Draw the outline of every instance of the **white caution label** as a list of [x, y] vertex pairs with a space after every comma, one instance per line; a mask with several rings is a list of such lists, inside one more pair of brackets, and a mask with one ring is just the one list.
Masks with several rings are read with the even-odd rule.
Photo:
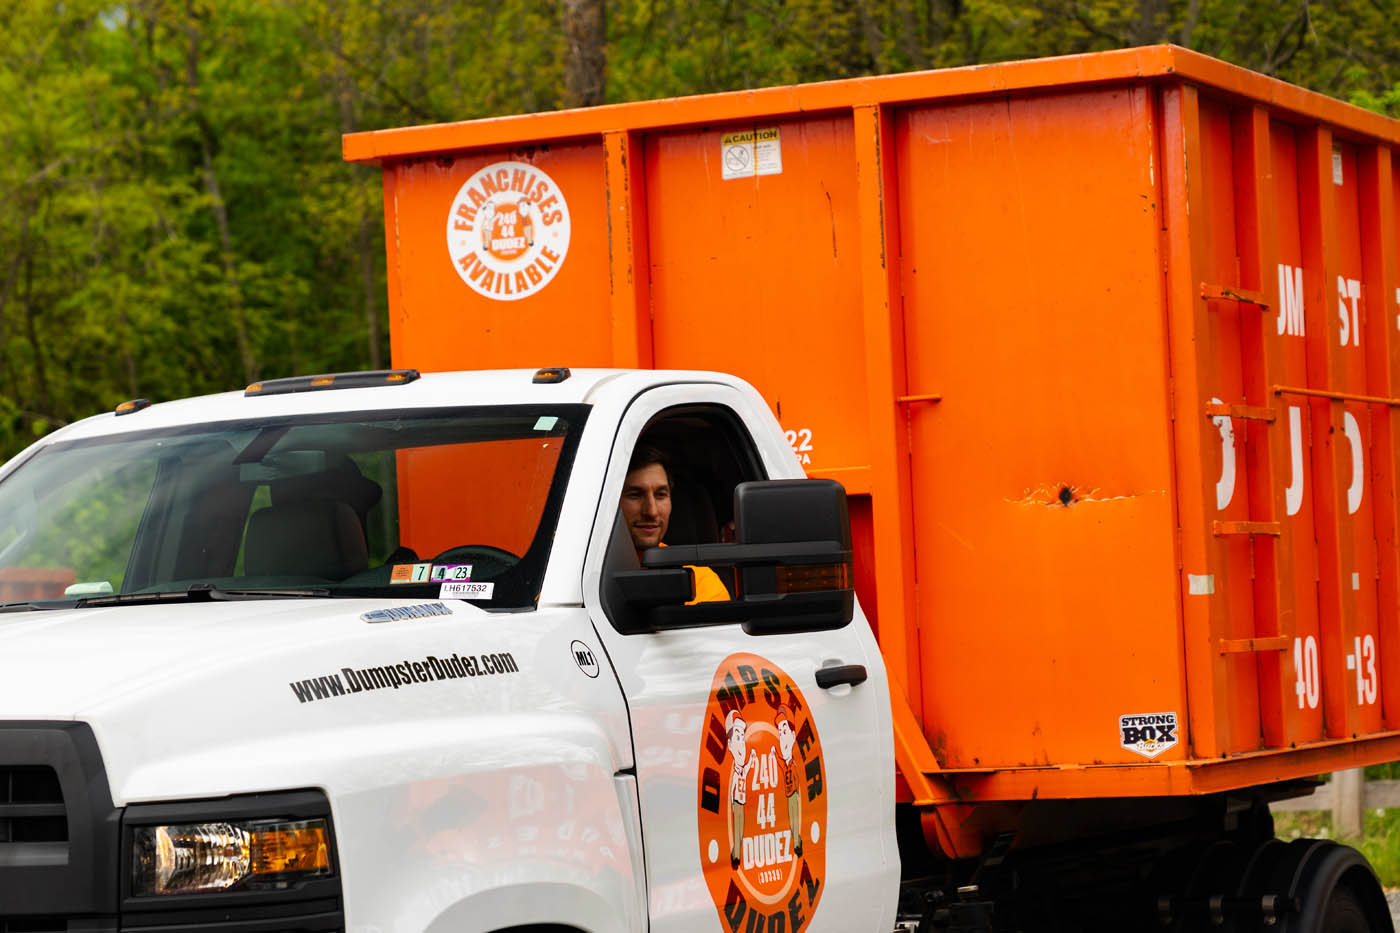
[[781, 135], [778, 126], [725, 134], [721, 137], [721, 156], [722, 178], [726, 180], [782, 173]]

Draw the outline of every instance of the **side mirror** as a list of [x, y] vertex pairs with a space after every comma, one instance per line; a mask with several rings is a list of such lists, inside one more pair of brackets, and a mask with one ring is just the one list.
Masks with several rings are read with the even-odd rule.
[[[852, 549], [845, 491], [837, 481], [806, 479], [747, 482], [735, 488], [734, 507], [737, 542], [648, 549], [643, 556], [643, 570], [616, 570], [611, 579], [635, 624], [619, 627], [629, 631], [652, 631], [740, 622], [750, 635], [820, 631], [843, 627], [853, 618]], [[689, 565], [735, 566], [739, 591], [730, 601], [685, 605], [683, 580], [671, 575]]]

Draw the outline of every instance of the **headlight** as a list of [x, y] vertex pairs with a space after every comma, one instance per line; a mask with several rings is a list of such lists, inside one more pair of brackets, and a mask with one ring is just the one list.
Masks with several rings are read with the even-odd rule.
[[278, 882], [330, 874], [330, 861], [327, 827], [323, 819], [290, 822], [210, 822], [136, 827], [133, 839], [133, 895], [172, 894], [230, 890], [250, 879]]

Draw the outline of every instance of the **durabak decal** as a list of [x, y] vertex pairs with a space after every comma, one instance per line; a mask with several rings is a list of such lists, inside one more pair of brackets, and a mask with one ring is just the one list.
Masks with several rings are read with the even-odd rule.
[[700, 742], [697, 809], [700, 856], [706, 882], [724, 928], [732, 932], [799, 933], [809, 925], [817, 909], [824, 885], [827, 803], [824, 760], [816, 724], [800, 690], [782, 668], [761, 657], [746, 653], [732, 655], [721, 663], [713, 679]]
[[370, 623], [376, 623], [443, 616], [452, 616], [452, 612], [446, 605], [440, 602], [407, 606], [391, 607], [367, 611], [361, 614], [360, 618], [364, 621]]
[[303, 703], [382, 689], [393, 689], [438, 681], [517, 673], [519, 668], [510, 652], [479, 655], [428, 656], [420, 660], [407, 660], [363, 668], [344, 667], [338, 672], [290, 682], [289, 686], [299, 702]]
[[1165, 713], [1125, 715], [1119, 717], [1120, 744], [1124, 748], [1149, 758], [1154, 758], [1179, 743], [1179, 724], [1176, 712]]
[[451, 206], [446, 225], [448, 251], [457, 273], [470, 288], [490, 299], [509, 301], [524, 298], [544, 288], [555, 277], [567, 254], [571, 231], [570, 215], [563, 194], [550, 176], [527, 162], [505, 161], [490, 164], [473, 175], [459, 190]]

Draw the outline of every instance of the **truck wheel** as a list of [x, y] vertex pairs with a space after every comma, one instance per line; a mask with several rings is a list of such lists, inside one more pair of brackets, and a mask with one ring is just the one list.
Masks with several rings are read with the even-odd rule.
[[1348, 887], [1337, 887], [1329, 899], [1323, 921], [1323, 929], [1337, 933], [1372, 933], [1373, 929], [1360, 901]]
[[1298, 866], [1290, 894], [1298, 900], [1299, 912], [1280, 927], [1282, 933], [1394, 933], [1385, 896], [1370, 864], [1356, 849], [1334, 843], [1313, 841], [1312, 845]]

